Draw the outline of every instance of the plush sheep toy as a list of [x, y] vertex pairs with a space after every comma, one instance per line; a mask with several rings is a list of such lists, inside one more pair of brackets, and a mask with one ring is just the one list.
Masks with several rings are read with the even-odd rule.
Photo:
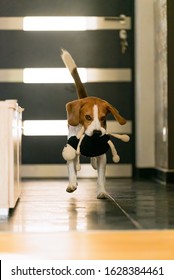
[[101, 136], [95, 134], [91, 136], [86, 135], [84, 132], [84, 128], [82, 126], [82, 128], [76, 136], [72, 136], [69, 138], [67, 143], [62, 152], [62, 155], [65, 160], [68, 161], [74, 160], [77, 156], [77, 163], [76, 168], [78, 172], [80, 169], [80, 165], [79, 160], [80, 154], [87, 157], [96, 157], [101, 155], [105, 153], [110, 149], [111, 149], [113, 162], [117, 163], [120, 159], [114, 146], [114, 145], [111, 140], [110, 141], [111, 136], [119, 139], [127, 143], [130, 139], [128, 135], [112, 134], [105, 134]]

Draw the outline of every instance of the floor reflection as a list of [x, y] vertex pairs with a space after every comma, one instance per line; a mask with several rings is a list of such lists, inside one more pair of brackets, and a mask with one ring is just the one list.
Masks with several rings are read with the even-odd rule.
[[[109, 193], [116, 200], [117, 205], [109, 200], [100, 200], [96, 199], [96, 180], [84, 180], [80, 179], [77, 191], [71, 194], [66, 193], [65, 188], [66, 190], [67, 180], [57, 180], [29, 181], [23, 182], [23, 189], [20, 201], [18, 203], [16, 208], [12, 211], [8, 220], [0, 220], [0, 231], [23, 232], [43, 232], [76, 231], [99, 230], [125, 230], [138, 229], [136, 222], [144, 229], [170, 229], [174, 228], [174, 186], [165, 186], [154, 182], [144, 181], [135, 181], [122, 179], [111, 179], [107, 180], [107, 189]], [[136, 223], [132, 223], [133, 219]]]

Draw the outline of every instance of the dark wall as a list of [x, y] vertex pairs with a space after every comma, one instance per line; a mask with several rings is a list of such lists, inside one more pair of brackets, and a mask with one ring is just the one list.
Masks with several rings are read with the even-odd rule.
[[[123, 56], [120, 51], [119, 30], [106, 30], [67, 32], [37, 32], [13, 30], [0, 30], [0, 69], [6, 69], [32, 67], [64, 67], [59, 54], [62, 47], [68, 50], [75, 59], [79, 67], [100, 68], [130, 68], [134, 73], [134, 33], [133, 28], [128, 33], [129, 48]], [[8, 0], [4, 0], [0, 2], [0, 17], [48, 16], [119, 16], [121, 13], [134, 18], [133, 9], [133, 0], [88, 0], [84, 1], [78, 0], [71, 1], [65, 0], [32, 0], [28, 1]], [[76, 98], [75, 87], [70, 84], [35, 84], [13, 83], [0, 83], [0, 99], [17, 99], [20, 105], [25, 108], [23, 115], [23, 120], [54, 120], [66, 118], [65, 106], [67, 102]], [[41, 164], [64, 163], [61, 154], [62, 149], [67, 140], [65, 136], [55, 137], [37, 137], [23, 136], [23, 145], [22, 162], [25, 164]], [[85, 84], [89, 95], [95, 95], [107, 100], [118, 108], [122, 115], [133, 123], [134, 119], [134, 83], [132, 79], [132, 82], [92, 83]], [[118, 142], [118, 149], [122, 155], [121, 162], [128, 163], [133, 163], [134, 159], [134, 139], [132, 134], [130, 143], [125, 144]]]
[[123, 14], [130, 15], [133, 9], [133, 0], [106, 0], [108, 1], [100, 0], [88, 0], [84, 1], [80, 0], [72, 0], [74, 1], [66, 0], [29, 0], [31, 1], [26, 0], [22, 1], [16, 0], [10, 1], [12, 0], [2, 0], [0, 6], [0, 16], [33, 16], [79, 16], [113, 16]]

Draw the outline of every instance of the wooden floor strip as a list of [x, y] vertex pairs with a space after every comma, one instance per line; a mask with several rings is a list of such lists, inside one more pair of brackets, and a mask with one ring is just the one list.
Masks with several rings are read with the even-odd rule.
[[155, 231], [99, 231], [77, 232], [43, 233], [0, 233], [0, 254], [10, 254], [11, 258], [17, 254], [25, 255], [29, 258], [47, 259], [76, 260], [174, 260], [174, 230], [165, 230], [159, 231], [153, 230]]

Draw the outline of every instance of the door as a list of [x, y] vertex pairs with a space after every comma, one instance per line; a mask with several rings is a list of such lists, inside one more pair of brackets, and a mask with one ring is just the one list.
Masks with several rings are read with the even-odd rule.
[[[24, 4], [19, 4], [19, 1], [1, 1], [0, 7], [0, 99], [17, 99], [20, 106], [24, 107], [23, 119], [24, 131], [22, 147], [22, 171], [23, 177], [67, 177], [66, 165], [62, 157], [62, 150], [66, 142], [66, 112], [65, 107], [66, 103], [77, 98], [74, 84], [68, 81], [69, 77], [62, 74], [56, 70], [65, 70], [60, 55], [61, 48], [65, 48], [71, 53], [79, 68], [85, 68], [89, 74], [85, 84], [89, 96], [96, 96], [106, 100], [116, 107], [124, 117], [128, 120], [125, 126], [118, 125], [110, 115], [108, 119], [108, 131], [118, 133], [126, 133], [130, 135], [131, 139], [129, 143], [125, 143], [112, 139], [120, 156], [120, 164], [114, 164], [108, 151], [107, 177], [131, 177], [134, 158], [133, 114], [134, 104], [134, 83], [133, 79], [134, 65], [134, 43], [133, 16], [134, 6], [132, 0], [91, 0], [85, 1], [51, 0], [34, 0], [28, 1]], [[96, 174], [89, 165], [89, 159], [81, 158], [82, 169], [79, 173], [79, 177], [95, 177]], [[123, 53], [121, 45], [124, 41], [129, 44], [127, 48]], [[124, 31], [126, 35], [125, 41], [119, 37]], [[56, 22], [60, 19], [66, 21], [60, 24]], [[53, 26], [48, 25], [54, 20]], [[77, 20], [82, 20], [74, 26]]]

